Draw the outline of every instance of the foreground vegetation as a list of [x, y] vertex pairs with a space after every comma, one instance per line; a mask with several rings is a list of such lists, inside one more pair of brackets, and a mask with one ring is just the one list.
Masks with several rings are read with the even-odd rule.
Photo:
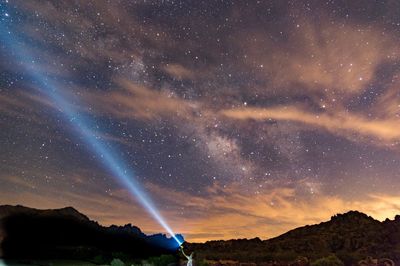
[[144, 265], [149, 266], [156, 266], [179, 265], [178, 261], [176, 257], [171, 255], [164, 255], [157, 257], [151, 257], [145, 260], [136, 260], [125, 257], [125, 259], [116, 258], [108, 259], [104, 258], [100, 262], [99, 257], [95, 258], [91, 261], [69, 260], [18, 260], [4, 261], [0, 261], [0, 266], [57, 266], [121, 266], [140, 266]]

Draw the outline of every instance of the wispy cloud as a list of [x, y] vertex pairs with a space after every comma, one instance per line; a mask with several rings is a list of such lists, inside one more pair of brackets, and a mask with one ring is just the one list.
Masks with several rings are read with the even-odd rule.
[[306, 111], [296, 106], [279, 106], [281, 107], [263, 108], [252, 107], [246, 108], [241, 108], [222, 110], [221, 114], [229, 118], [240, 120], [255, 120], [266, 121], [277, 120], [290, 121], [303, 124], [305, 130], [310, 129], [309, 125], [314, 129], [321, 129], [329, 131], [331, 133], [344, 136], [348, 136], [355, 141], [354, 134], [372, 138], [385, 144], [397, 144], [400, 139], [400, 122], [398, 118], [368, 119], [362, 115], [344, 111], [328, 112], [318, 112], [318, 113]]
[[[313, 224], [328, 220], [334, 214], [346, 212], [350, 210], [359, 210], [380, 220], [393, 217], [400, 212], [400, 197], [382, 194], [378, 195], [372, 194], [365, 195], [364, 200], [348, 200], [335, 196], [329, 196], [317, 192], [308, 198], [300, 197], [296, 189], [284, 187], [268, 188], [260, 188], [256, 194], [244, 193], [239, 184], [226, 187], [215, 186], [209, 189], [207, 196], [198, 196], [152, 186], [151, 191], [158, 192], [165, 201], [174, 203], [177, 207], [176, 211], [180, 210], [184, 214], [170, 217], [174, 226], [190, 236], [189, 241], [205, 241], [211, 239], [249, 238], [256, 237], [268, 238], [276, 236], [294, 228], [308, 224]], [[212, 235], [218, 233], [217, 237]]]

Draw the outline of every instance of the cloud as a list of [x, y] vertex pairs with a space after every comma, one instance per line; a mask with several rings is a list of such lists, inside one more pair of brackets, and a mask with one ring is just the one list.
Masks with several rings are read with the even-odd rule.
[[328, 113], [329, 112], [314, 113], [304, 110], [296, 106], [278, 106], [280, 107], [262, 108], [252, 107], [244, 108], [228, 109], [220, 111], [222, 115], [232, 119], [243, 120], [254, 120], [267, 121], [276, 120], [291, 121], [301, 123], [307, 126], [312, 126], [315, 128], [321, 128], [335, 134], [349, 137], [353, 134], [360, 135], [366, 137], [370, 137], [388, 144], [396, 144], [400, 139], [400, 125], [398, 119], [379, 119], [373, 120], [367, 119], [361, 115], [358, 115], [343, 111]]
[[40, 111], [44, 108], [54, 108], [53, 104], [42, 97], [38, 95], [31, 92], [17, 89], [15, 89], [11, 94], [6, 91], [2, 94], [0, 94], [0, 113], [15, 119], [22, 119], [28, 122], [34, 122], [40, 125], [46, 124]]
[[248, 33], [238, 39], [244, 63], [254, 70], [258, 78], [267, 82], [267, 87], [257, 89], [258, 94], [269, 94], [273, 92], [278, 95], [295, 95], [300, 93], [331, 99], [342, 100], [362, 92], [368, 84], [375, 79], [377, 68], [386, 63], [395, 62], [400, 55], [396, 39], [391, 35], [382, 33], [381, 29], [373, 25], [361, 25], [339, 20], [332, 23], [323, 20], [318, 23], [313, 23], [303, 16], [299, 16], [294, 21], [288, 25], [289, 29], [283, 29], [278, 36], [268, 35], [263, 32], [255, 31]]
[[[2, 204], [9, 204], [13, 205], [20, 204], [22, 200], [25, 206], [42, 209], [63, 208], [61, 207], [72, 206], [92, 219], [98, 221], [103, 225], [108, 225], [112, 224], [121, 225], [131, 223], [138, 225], [146, 232], [151, 233], [160, 232], [163, 230], [143, 209], [125, 189], [105, 189], [102, 181], [93, 182], [87, 175], [80, 175], [76, 174], [63, 181], [60, 176], [55, 175], [53, 179], [48, 179], [48, 175], [42, 175], [38, 174], [36, 178], [15, 176], [0, 176], [1, 192], [1, 196]], [[43, 179], [47, 179], [48, 183], [43, 186]], [[17, 194], [14, 190], [18, 190]]]
[[[188, 241], [200, 242], [212, 239], [224, 239], [260, 237], [264, 239], [276, 236], [294, 228], [308, 224], [313, 224], [330, 219], [332, 215], [352, 210], [359, 210], [380, 220], [393, 217], [400, 212], [400, 196], [386, 194], [369, 194], [363, 195], [362, 199], [345, 199], [338, 196], [330, 196], [325, 194], [317, 188], [306, 196], [302, 195], [305, 191], [300, 191], [298, 186], [277, 185], [255, 186], [251, 191], [243, 189], [242, 185], [238, 182], [227, 185], [221, 185], [217, 183], [208, 187], [205, 192], [201, 194], [179, 191], [148, 182], [146, 188], [150, 194], [155, 196], [154, 200], [168, 222], [175, 231], [184, 234]], [[73, 206], [91, 218], [98, 221], [103, 225], [132, 223], [138, 226], [146, 233], [162, 232], [162, 228], [147, 214], [125, 189], [114, 189], [110, 191], [104, 191], [104, 187], [98, 182], [91, 182], [89, 178], [83, 174], [70, 177], [69, 182], [75, 184], [76, 189], [59, 189], [60, 182], [52, 182], [46, 186], [39, 186], [39, 180], [23, 178], [16, 176], [2, 176], [0, 180], [2, 185], [1, 190], [3, 204], [20, 204], [22, 199], [31, 207], [42, 208], [59, 208], [67, 206]], [[308, 189], [316, 185], [306, 180], [300, 180], [299, 185]], [[14, 193], [12, 188], [16, 186], [25, 190]]]
[[186, 79], [190, 79], [194, 77], [194, 73], [190, 70], [179, 64], [168, 64], [164, 66], [164, 70], [170, 75], [176, 79], [181, 80]]
[[400, 197], [391, 195], [377, 195], [373, 194], [365, 195], [363, 200], [348, 200], [335, 196], [324, 195], [317, 190], [309, 197], [299, 197], [298, 192], [293, 188], [284, 187], [266, 188], [259, 188], [259, 193], [251, 194], [245, 192], [238, 183], [223, 187], [217, 185], [209, 188], [207, 195], [199, 196], [170, 190], [152, 185], [149, 189], [161, 196], [162, 200], [176, 206], [177, 212], [183, 212], [183, 214], [169, 217], [173, 227], [187, 235], [189, 241], [204, 241], [212, 239], [223, 239], [260, 237], [265, 239], [279, 235], [297, 227], [329, 220], [331, 216], [351, 210], [359, 210], [380, 220], [394, 217], [400, 211]]
[[[184, 233], [191, 242], [211, 239], [261, 236], [265, 238], [277, 235], [295, 227], [327, 220], [333, 214], [351, 209], [358, 209], [379, 218], [391, 217], [398, 210], [400, 198], [392, 195], [368, 193], [363, 200], [346, 200], [338, 196], [323, 195], [323, 188], [331, 172], [345, 185], [350, 184], [340, 176], [348, 168], [371, 175], [396, 171], [381, 158], [396, 161], [395, 154], [380, 150], [375, 156], [373, 147], [369, 155], [354, 148], [354, 158], [362, 157], [371, 165], [388, 165], [381, 168], [354, 169], [355, 161], [343, 162], [342, 154], [348, 151], [339, 142], [336, 150], [329, 147], [334, 140], [331, 135], [344, 137], [358, 144], [398, 146], [400, 139], [399, 71], [396, 65], [399, 58], [398, 35], [379, 18], [370, 23], [356, 18], [348, 19], [317, 3], [309, 8], [320, 7], [312, 13], [295, 12], [302, 4], [291, 7], [282, 2], [266, 2], [250, 8], [239, 3], [223, 9], [201, 14], [177, 11], [170, 3], [150, 3], [79, 1], [74, 6], [67, 2], [16, 1], [15, 5], [26, 15], [17, 26], [20, 34], [33, 42], [30, 52], [40, 58], [37, 71], [60, 81], [74, 81], [59, 88], [71, 97], [73, 103], [82, 102], [76, 109], [92, 118], [103, 130], [93, 132], [96, 137], [118, 143], [121, 150], [139, 173], [152, 173], [142, 178], [149, 180], [148, 188], [175, 229]], [[86, 173], [72, 174], [68, 181], [57, 185], [38, 179], [27, 179], [16, 177], [22, 168], [43, 169], [49, 167], [34, 156], [39, 141], [54, 139], [61, 145], [54, 145], [50, 155], [64, 163], [65, 157], [81, 161], [80, 150], [65, 132], [69, 125], [61, 120], [56, 106], [37, 95], [28, 88], [21, 90], [14, 84], [0, 95], [1, 123], [6, 126], [5, 139], [4, 168], [13, 168], [13, 175], [3, 178], [2, 201], [13, 204], [28, 203], [33, 207], [50, 208], [72, 205], [104, 224], [133, 222], [149, 233], [162, 230], [130, 197], [126, 190], [117, 189], [110, 195], [108, 185], [91, 184]], [[1, 66], [5, 74], [20, 80], [20, 65], [13, 60], [3, 60]], [[304, 131], [323, 133], [328, 147], [303, 139]], [[291, 186], [284, 184], [289, 178], [317, 174], [322, 183], [308, 179], [296, 179]], [[329, 151], [329, 156], [321, 158], [315, 153], [304, 154], [307, 147]], [[177, 174], [170, 187], [159, 184], [171, 171]], [[172, 143], [147, 142], [160, 132]], [[397, 176], [390, 174], [381, 183], [386, 185]], [[113, 125], [132, 120], [140, 123], [122, 123], [121, 128], [115, 129]], [[170, 171], [157, 169], [163, 164], [175, 169]], [[373, 17], [382, 12], [368, 7]], [[267, 10], [275, 10], [279, 16], [267, 15]], [[88, 169], [97, 177], [104, 174]], [[54, 176], [61, 178], [62, 167]], [[344, 6], [343, 13], [354, 14]], [[56, 159], [51, 167], [60, 168]], [[315, 166], [312, 172], [307, 169], [309, 165]], [[363, 173], [353, 177], [361, 180]]]
[[195, 107], [195, 104], [179, 99], [173, 92], [164, 90], [160, 91], [153, 90], [144, 86], [139, 85], [125, 79], [117, 80], [119, 88], [110, 92], [104, 93], [90, 93], [85, 96], [87, 102], [89, 102], [94, 106], [95, 110], [101, 113], [114, 116], [120, 119], [139, 119], [148, 120], [164, 118], [184, 118], [190, 115], [191, 109]]

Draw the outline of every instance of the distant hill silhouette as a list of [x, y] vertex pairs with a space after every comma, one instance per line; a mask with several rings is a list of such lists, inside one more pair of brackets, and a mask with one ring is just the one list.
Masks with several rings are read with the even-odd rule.
[[[279, 236], [268, 240], [262, 240], [258, 238], [229, 240], [209, 241], [205, 243], [185, 243], [185, 248], [188, 253], [195, 250], [195, 259], [203, 265], [225, 265], [215, 261], [228, 260], [250, 263], [241, 265], [339, 265], [338, 261], [347, 265], [356, 265], [358, 261], [368, 257], [377, 258], [388, 258], [400, 264], [400, 216], [396, 216], [394, 220], [378, 221], [362, 213], [355, 211], [333, 216], [329, 221], [297, 228]], [[133, 259], [164, 255], [177, 256], [175, 241], [162, 234], [148, 236], [137, 227], [130, 224], [122, 226], [115, 226], [103, 227], [71, 207], [52, 210], [40, 210], [19, 206], [0, 205], [0, 257], [7, 259], [73, 259], [95, 261], [109, 261], [114, 257]]]
[[350, 212], [333, 216], [330, 221], [325, 222], [315, 225], [301, 227], [290, 231], [275, 238], [263, 241], [258, 238], [252, 239], [242, 239], [223, 241], [209, 241], [203, 244], [185, 244], [188, 251], [194, 250], [199, 259], [209, 259], [214, 260], [229, 259], [238, 261], [253, 262], [284, 261], [296, 261], [296, 258], [305, 257], [314, 261], [320, 258], [328, 257], [334, 255], [347, 265], [351, 265], [369, 256], [375, 258], [389, 258], [393, 260], [398, 264], [400, 261], [400, 216], [396, 216], [394, 220], [386, 220], [383, 222], [378, 221], [362, 213], [355, 211]]
[[146, 258], [152, 256], [159, 256], [163, 254], [176, 254], [176, 242], [162, 234], [147, 236], [138, 227], [130, 225], [103, 227], [71, 207], [52, 210], [41, 210], [18, 206], [2, 205], [0, 209], [0, 256], [6, 259], [22, 258], [33, 259], [63, 259], [80, 259], [89, 260], [97, 256], [107, 257], [111, 258], [115, 256], [127, 256], [131, 258]]

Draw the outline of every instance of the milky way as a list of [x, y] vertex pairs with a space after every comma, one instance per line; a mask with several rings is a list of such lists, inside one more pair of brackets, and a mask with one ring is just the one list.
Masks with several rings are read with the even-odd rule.
[[380, 219], [393, 218], [400, 210], [400, 141], [400, 46], [400, 3], [396, 1], [88, 1], [9, 1], [0, 1], [0, 21], [7, 29], [1, 38], [14, 31], [24, 42], [24, 52], [33, 55], [29, 60], [15, 54], [6, 43], [0, 43], [0, 204], [23, 204], [37, 208], [54, 208], [72, 206], [104, 225], [133, 223], [148, 233], [165, 232], [104, 166], [72, 125], [65, 121], [63, 112], [54, 100], [41, 92], [41, 84], [32, 79], [25, 67], [28, 62], [34, 72], [56, 81], [79, 113], [95, 123], [95, 138], [118, 151], [118, 157], [127, 163], [170, 225], [190, 241], [252, 237], [269, 238], [301, 225], [320, 222], [339, 212], [356, 209]]

